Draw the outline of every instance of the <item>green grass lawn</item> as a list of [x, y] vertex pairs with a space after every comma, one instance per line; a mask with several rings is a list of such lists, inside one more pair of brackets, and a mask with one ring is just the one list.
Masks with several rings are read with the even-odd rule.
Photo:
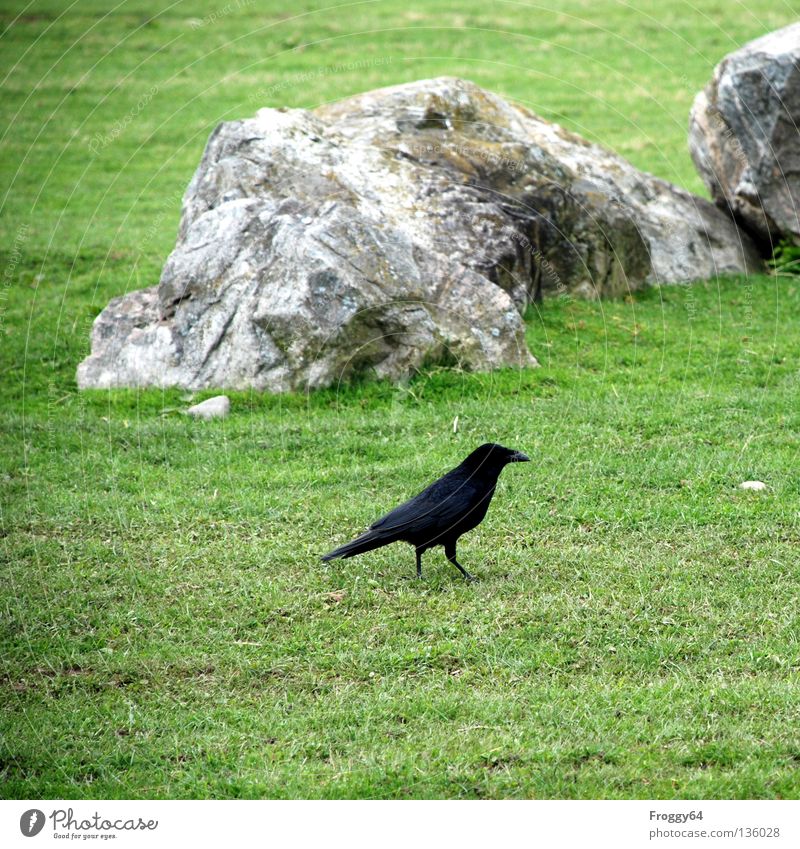
[[[735, 46], [797, 17], [785, 2], [508, 2], [352, 3], [325, 12], [318, 3], [221, 3], [157, 5], [80, 2], [64, 15], [62, 3], [2, 4], [0, 127], [0, 375], [0, 509], [0, 795], [7, 797], [800, 797], [800, 564], [799, 395], [800, 280], [765, 277], [653, 289], [614, 303], [550, 299], [529, 316], [528, 337], [541, 369], [478, 375], [433, 368], [401, 387], [369, 382], [301, 397], [233, 393], [230, 418], [202, 424], [177, 413], [187, 402], [182, 392], [76, 392], [74, 367], [87, 352], [90, 322], [111, 296], [154, 283], [175, 238], [179, 201], [213, 125], [270, 103], [309, 106], [379, 85], [446, 73], [466, 76], [623, 153], [639, 166], [700, 192], [684, 143], [687, 108], [718, 60]], [[350, 560], [321, 564], [317, 557], [449, 468], [486, 439], [529, 452], [535, 462], [507, 468], [486, 521], [461, 542], [460, 560], [481, 582], [467, 586], [439, 551], [426, 555], [426, 580], [415, 582], [413, 550], [401, 544]], [[769, 484], [762, 494], [737, 490], [739, 481], [756, 478]]]

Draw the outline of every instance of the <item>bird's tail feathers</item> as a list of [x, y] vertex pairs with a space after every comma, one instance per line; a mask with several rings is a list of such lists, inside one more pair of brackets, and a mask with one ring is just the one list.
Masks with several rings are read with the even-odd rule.
[[396, 538], [385, 534], [375, 530], [370, 530], [351, 541], [339, 547], [320, 558], [325, 562], [333, 559], [342, 558], [347, 558], [373, 550], [396, 540]]

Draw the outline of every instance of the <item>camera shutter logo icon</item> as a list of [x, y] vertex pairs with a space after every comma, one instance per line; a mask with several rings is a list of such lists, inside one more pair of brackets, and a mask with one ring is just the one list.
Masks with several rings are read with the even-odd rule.
[[22, 814], [20, 821], [20, 829], [23, 835], [30, 837], [38, 835], [43, 828], [45, 823], [45, 815], [41, 810], [35, 809], [30, 809]]

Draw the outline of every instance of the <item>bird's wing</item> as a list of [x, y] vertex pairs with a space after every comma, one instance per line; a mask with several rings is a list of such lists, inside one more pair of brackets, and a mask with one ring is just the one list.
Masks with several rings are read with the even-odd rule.
[[442, 530], [461, 519], [480, 499], [480, 488], [475, 480], [460, 475], [451, 477], [446, 476], [438, 480], [413, 498], [395, 508], [370, 526], [371, 529], [386, 532], [402, 531], [413, 526], [413, 531], [423, 533], [430, 528]]

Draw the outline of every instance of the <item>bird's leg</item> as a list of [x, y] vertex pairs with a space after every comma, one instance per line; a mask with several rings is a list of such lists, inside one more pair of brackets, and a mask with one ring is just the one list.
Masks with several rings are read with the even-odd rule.
[[456, 558], [456, 546], [455, 543], [446, 545], [445, 546], [445, 554], [447, 558], [452, 564], [456, 566], [468, 581], [475, 581], [476, 579], [459, 564]]
[[423, 551], [418, 548], [415, 550], [416, 554], [416, 573], [417, 579], [422, 579], [422, 567], [421, 560]]

